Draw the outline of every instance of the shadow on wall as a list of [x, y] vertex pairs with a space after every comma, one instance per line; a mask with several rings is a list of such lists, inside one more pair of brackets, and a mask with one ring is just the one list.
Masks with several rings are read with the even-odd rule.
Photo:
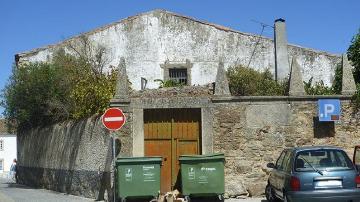
[[[111, 184], [112, 148], [109, 132], [100, 126], [101, 122], [97, 116], [92, 118], [83, 120], [76, 123], [70, 122], [66, 124], [60, 124], [45, 128], [28, 131], [18, 139], [21, 150], [21, 158], [23, 162], [19, 162], [19, 183], [33, 187], [44, 188], [75, 195], [80, 195], [98, 200], [112, 199], [113, 192]], [[85, 160], [91, 166], [84, 170], [81, 165]], [[121, 144], [120, 140], [117, 140], [117, 149], [116, 153], [119, 153]], [[92, 150], [93, 147], [99, 147], [99, 149]], [[99, 152], [91, 154], [85, 152]]]
[[319, 117], [313, 117], [313, 123], [314, 129], [313, 127], [314, 133], [314, 138], [325, 138], [334, 137], [335, 135], [335, 124], [333, 121], [329, 122], [321, 122], [319, 121]]
[[97, 197], [97, 201], [100, 201], [106, 199], [112, 199], [113, 197], [113, 190], [111, 184], [111, 168], [113, 155], [112, 154], [112, 144], [109, 142], [106, 158], [104, 171], [107, 171], [102, 173], [100, 181], [100, 186], [99, 193]]

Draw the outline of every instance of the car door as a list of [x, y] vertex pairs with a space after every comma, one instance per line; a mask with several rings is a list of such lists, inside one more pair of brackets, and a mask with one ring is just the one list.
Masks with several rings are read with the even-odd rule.
[[279, 164], [277, 175], [278, 184], [277, 193], [275, 193], [279, 196], [283, 197], [283, 192], [287, 177], [289, 176], [290, 165], [289, 164], [290, 160], [290, 156], [291, 154], [289, 150], [284, 150], [283, 154], [283, 158], [281, 162], [281, 164]]
[[282, 166], [283, 162], [286, 152], [287, 151], [283, 151], [277, 160], [276, 163], [275, 167], [272, 172], [272, 177], [270, 183], [272, 184], [275, 191], [276, 195], [281, 196], [282, 196], [281, 185], [281, 180]]
[[360, 146], [356, 146], [354, 150], [353, 162], [356, 166], [357, 170], [360, 172]]

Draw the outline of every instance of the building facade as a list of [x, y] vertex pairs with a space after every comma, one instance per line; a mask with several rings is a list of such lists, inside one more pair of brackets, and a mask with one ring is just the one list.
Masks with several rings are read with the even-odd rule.
[[[108, 66], [116, 66], [120, 69], [116, 94], [109, 105], [122, 108], [127, 118], [127, 122], [117, 135], [118, 156], [163, 156], [161, 193], [165, 193], [178, 188], [179, 156], [185, 154], [201, 154], [224, 153], [226, 158], [225, 170], [226, 196], [250, 195], [255, 196], [262, 194], [265, 188], [268, 171], [265, 166], [267, 162], [273, 162], [283, 148], [295, 146], [325, 144], [340, 146], [351, 152], [352, 143], [360, 143], [359, 114], [354, 112], [350, 101], [352, 95], [316, 96], [307, 96], [301, 95], [303, 83], [313, 77], [315, 81], [323, 80], [325, 84], [331, 84], [336, 66], [342, 62], [340, 56], [293, 45], [285, 44], [276, 48], [272, 39], [236, 31], [231, 29], [161, 10], [157, 10], [131, 17], [84, 34], [92, 41], [105, 47], [110, 50]], [[99, 117], [93, 117], [86, 120], [56, 124], [48, 127], [25, 131], [19, 138], [19, 178], [22, 183], [103, 200], [106, 194], [111, 192], [111, 144], [109, 132], [102, 127]], [[275, 52], [282, 52], [281, 60], [297, 58], [297, 75], [302, 75], [303, 80], [297, 77], [300, 88], [300, 95], [269, 97], [236, 97], [230, 95], [225, 73], [226, 68], [236, 65], [241, 65], [260, 70], [268, 68], [275, 73]], [[321, 98], [342, 99], [344, 120], [340, 122], [328, 125], [318, 124], [316, 102]], [[63, 42], [16, 55], [16, 64], [50, 60], [54, 52], [61, 48], [66, 49], [66, 42], [80, 40], [78, 36]], [[154, 79], [181, 81], [187, 85], [180, 88], [160, 88]], [[290, 67], [284, 67], [281, 77], [290, 74]], [[127, 79], [131, 81], [131, 87], [134, 91], [128, 92]], [[277, 33], [277, 39], [285, 36]], [[259, 40], [258, 48], [253, 50]], [[284, 30], [284, 23], [279, 26]]]
[[[91, 31], [56, 44], [17, 54], [16, 59], [17, 64], [29, 61], [46, 61], [51, 60], [53, 53], [60, 48], [66, 48], [67, 43], [79, 41], [81, 36], [86, 36], [91, 41], [106, 48], [108, 57], [108, 66], [118, 67], [121, 56], [125, 59], [128, 77], [134, 90], [141, 90], [141, 78], [147, 79], [147, 88], [157, 88], [160, 84], [153, 81], [157, 79], [166, 80], [173, 76], [186, 77], [187, 85], [204, 85], [214, 82], [219, 61], [223, 61], [225, 69], [231, 66], [241, 65], [259, 70], [268, 69], [275, 74], [275, 48], [273, 39], [247, 33], [240, 32], [229, 28], [201, 21], [188, 17], [162, 10], [155, 10], [149, 12], [130, 17], [120, 21]], [[289, 44], [285, 44], [278, 49], [282, 48], [287, 52], [282, 55], [289, 55], [289, 61], [296, 56], [302, 69], [304, 82], [313, 77], [313, 82], [322, 80], [327, 85], [332, 83], [336, 66], [341, 62], [341, 56]], [[277, 33], [278, 38], [286, 38], [286, 32], [283, 36]], [[279, 30], [285, 31], [284, 24]], [[289, 75], [285, 71], [282, 75]]]
[[17, 138], [15, 134], [10, 134], [6, 128], [6, 125], [4, 120], [0, 120], [0, 173], [4, 174], [6, 175], [10, 170], [11, 165], [13, 162], [13, 160], [17, 158]]

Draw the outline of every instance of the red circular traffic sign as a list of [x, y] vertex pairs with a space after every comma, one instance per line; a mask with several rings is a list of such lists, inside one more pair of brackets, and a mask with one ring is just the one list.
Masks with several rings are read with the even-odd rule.
[[106, 110], [102, 117], [102, 122], [105, 127], [110, 130], [118, 130], [125, 124], [126, 120], [126, 118], [121, 109], [117, 108], [110, 108]]

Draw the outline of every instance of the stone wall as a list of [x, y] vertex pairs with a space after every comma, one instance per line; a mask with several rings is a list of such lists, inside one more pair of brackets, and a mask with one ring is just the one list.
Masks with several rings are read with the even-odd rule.
[[[118, 134], [121, 156], [143, 156], [143, 131], [140, 130], [143, 125], [142, 109], [155, 108], [202, 108], [202, 137], [213, 142], [204, 143], [202, 149], [204, 153], [219, 152], [224, 153], [226, 158], [225, 170], [226, 196], [248, 195], [255, 196], [261, 195], [264, 191], [269, 171], [266, 167], [267, 162], [275, 162], [283, 148], [307, 145], [331, 145], [343, 147], [351, 157], [353, 146], [360, 143], [360, 113], [351, 108], [350, 97], [342, 96], [266, 97], [221, 97], [208, 95], [209, 87], [198, 88], [199, 97], [177, 97], [167, 98], [161, 96], [170, 93], [169, 96], [176, 94], [183, 95], [188, 93], [187, 88], [178, 92], [173, 89], [146, 92], [147, 98], [138, 97], [132, 98], [130, 104], [126, 107], [122, 107], [127, 117], [127, 122], [122, 130]], [[103, 128], [98, 116], [80, 121], [60, 123], [52, 126], [30, 130], [20, 134], [18, 139], [19, 151], [19, 177], [20, 183], [98, 199], [106, 198], [111, 192], [111, 184], [110, 172], [112, 155], [109, 132]], [[317, 102], [318, 98], [334, 98], [341, 99], [342, 105], [342, 117], [338, 123], [319, 123], [317, 116]], [[151, 98], [152, 94], [158, 98]]]
[[[272, 39], [252, 34], [240, 32], [229, 28], [197, 20], [192, 18], [161, 10], [156, 10], [131, 17], [91, 31], [84, 34], [93, 42], [107, 48], [108, 66], [118, 66], [120, 57], [125, 57], [127, 73], [134, 90], [141, 90], [141, 77], [148, 79], [147, 88], [157, 88], [159, 84], [155, 79], [165, 79], [164, 70], [161, 66], [166, 63], [178, 65], [191, 63], [190, 78], [191, 85], [203, 85], [214, 82], [219, 61], [223, 60], [225, 69], [230, 66], [239, 65], [247, 66], [256, 43], [260, 37], [259, 44], [249, 66], [259, 70], [269, 68], [273, 73], [275, 64], [274, 53], [274, 44]], [[341, 56], [288, 44], [289, 62], [293, 56], [297, 56], [305, 82], [313, 77], [315, 81], [323, 80], [326, 85], [332, 83], [336, 65], [340, 62]], [[78, 41], [78, 36], [56, 44], [36, 49], [16, 55], [16, 63], [46, 61], [50, 60], [54, 51], [66, 45], [70, 41]]]
[[[91, 118], [75, 122], [65, 122], [42, 128], [38, 128], [19, 133], [18, 138], [18, 172], [19, 182], [33, 187], [39, 187], [66, 193], [83, 196], [96, 199], [105, 199], [112, 195], [111, 181], [112, 145], [111, 136], [108, 131], [102, 125], [100, 118], [96, 116]], [[131, 156], [131, 138], [130, 134], [131, 128], [131, 113], [126, 113], [128, 124], [117, 134], [120, 139], [120, 144], [117, 145], [120, 150], [120, 155], [125, 156]]]
[[227, 196], [248, 195], [256, 196], [263, 194], [267, 181], [269, 170], [265, 165], [270, 162], [275, 162], [280, 153], [284, 148], [308, 145], [329, 145], [338, 146], [345, 149], [351, 157], [354, 145], [360, 145], [360, 113], [355, 113], [348, 99], [342, 101], [342, 114], [341, 121], [337, 123], [319, 123], [317, 115], [317, 102], [309, 98], [301, 101], [290, 101], [286, 98], [275, 100], [268, 98], [264, 100], [253, 98], [255, 99], [228, 102], [231, 100], [217, 103], [213, 109], [214, 117], [213, 127], [214, 131], [214, 152], [225, 152], [226, 162], [225, 179]]

